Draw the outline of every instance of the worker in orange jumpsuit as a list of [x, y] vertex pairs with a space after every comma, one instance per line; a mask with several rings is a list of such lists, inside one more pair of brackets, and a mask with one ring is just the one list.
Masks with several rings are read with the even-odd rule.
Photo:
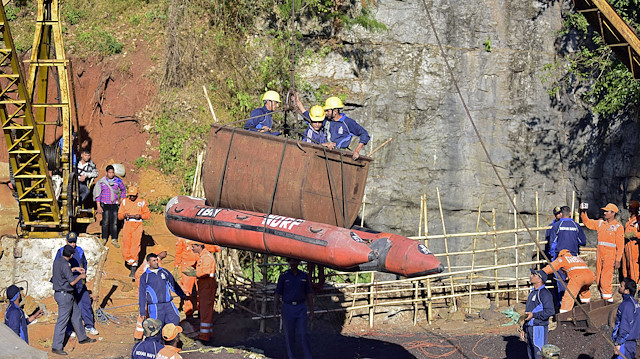
[[[144, 319], [142, 316], [138, 315], [136, 324], [136, 328], [134, 332], [134, 339], [136, 343], [142, 341], [144, 332], [143, 323]], [[150, 252], [157, 254], [158, 258], [159, 266], [162, 267], [162, 262], [166, 257], [168, 253], [167, 248], [163, 246], [159, 246], [158, 248], [153, 248]], [[136, 271], [135, 274], [135, 282], [137, 287], [139, 287], [139, 279], [149, 266], [145, 259]]]
[[[176, 245], [176, 251], [174, 265], [174, 277], [178, 278], [176, 273], [181, 272], [189, 271], [190, 268], [195, 270], [199, 255], [193, 252], [192, 249], [191, 243], [198, 243], [182, 238], [178, 238]], [[189, 299], [183, 302], [182, 308], [187, 316], [193, 315], [194, 307], [197, 301], [195, 286], [196, 286], [196, 277], [194, 276], [182, 275], [180, 280], [181, 286]]]
[[616, 205], [610, 203], [601, 209], [604, 210], [604, 219], [593, 220], [588, 217], [586, 210], [581, 209], [581, 219], [587, 228], [597, 231], [598, 237], [596, 256], [596, 281], [602, 298], [611, 303], [613, 302], [613, 294], [612, 285], [614, 269], [620, 268], [621, 260], [624, 250], [624, 231], [623, 226], [614, 218], [619, 211]]
[[[199, 339], [204, 342], [209, 342], [212, 334], [212, 329], [214, 308], [217, 286], [217, 282], [215, 277], [216, 265], [215, 259], [213, 253], [206, 248], [204, 244], [194, 242], [191, 246], [193, 252], [199, 255], [195, 271], [195, 277], [197, 278], [198, 296], [198, 306], [200, 322], [200, 326]], [[220, 246], [213, 246], [212, 250], [216, 252], [220, 251]], [[193, 271], [184, 274], [193, 276]]]
[[151, 216], [147, 203], [142, 199], [138, 198], [138, 190], [135, 186], [131, 186], [127, 192], [128, 198], [122, 200], [118, 212], [118, 219], [124, 220], [123, 233], [123, 241], [122, 254], [127, 265], [131, 267], [130, 277], [135, 279], [135, 273], [138, 267], [138, 257], [140, 252], [143, 229], [143, 220], [148, 220]]
[[565, 272], [567, 279], [567, 290], [563, 296], [560, 309], [560, 313], [568, 312], [574, 307], [574, 301], [573, 297], [580, 298], [582, 303], [590, 302], [591, 295], [590, 292], [590, 286], [595, 280], [595, 275], [588, 267], [586, 263], [579, 256], [573, 256], [569, 250], [563, 248], [558, 255], [558, 258], [542, 269], [548, 275], [552, 274], [554, 270]]
[[638, 241], [640, 236], [638, 233], [638, 224], [640, 205], [640, 201], [632, 200], [629, 204], [630, 219], [626, 222], [624, 235], [625, 239], [624, 255], [622, 259], [622, 267], [623, 277], [628, 277], [637, 283], [640, 277], [639, 262], [639, 248]]

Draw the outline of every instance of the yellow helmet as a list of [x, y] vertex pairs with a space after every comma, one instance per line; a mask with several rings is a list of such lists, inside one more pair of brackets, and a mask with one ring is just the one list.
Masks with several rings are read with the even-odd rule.
[[345, 106], [340, 98], [333, 96], [335, 97], [329, 97], [325, 102], [325, 104], [323, 108], [324, 110], [337, 109], [342, 108]]
[[265, 92], [262, 98], [262, 101], [269, 101], [267, 100], [278, 102], [278, 103], [281, 102], [279, 94], [276, 92], [271, 90]]
[[310, 119], [313, 122], [320, 122], [324, 121], [325, 117], [324, 109], [319, 105], [315, 105], [310, 109], [309, 113]]

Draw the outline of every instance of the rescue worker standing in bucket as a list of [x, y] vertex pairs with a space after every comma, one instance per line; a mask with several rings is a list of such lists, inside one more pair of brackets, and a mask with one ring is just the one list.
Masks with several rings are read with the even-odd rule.
[[629, 210], [630, 216], [625, 225], [624, 239], [625, 243], [624, 250], [624, 254], [622, 258], [622, 271], [623, 277], [629, 277], [637, 283], [640, 278], [639, 263], [639, 253], [638, 236], [639, 238], [638, 229], [638, 218], [640, 207], [640, 202], [633, 200], [629, 204]]
[[252, 111], [249, 118], [244, 125], [244, 129], [251, 131], [255, 131], [278, 136], [280, 131], [274, 132], [272, 130], [273, 126], [272, 113], [276, 111], [281, 101], [278, 93], [274, 91], [266, 91], [262, 97], [263, 106]]
[[568, 312], [574, 307], [574, 300], [570, 293], [577, 298], [579, 297], [583, 303], [590, 302], [591, 295], [590, 292], [590, 286], [595, 280], [595, 275], [588, 267], [586, 263], [579, 257], [573, 255], [567, 248], [560, 251], [557, 259], [542, 269], [548, 275], [552, 274], [554, 269], [558, 272], [561, 271], [566, 274], [564, 279], [567, 284], [568, 293], [564, 293], [560, 309], [560, 313]]
[[613, 302], [613, 292], [612, 285], [614, 269], [620, 268], [621, 260], [624, 249], [624, 231], [622, 226], [615, 218], [619, 208], [615, 205], [610, 203], [601, 209], [604, 210], [604, 219], [595, 220], [589, 219], [585, 209], [581, 206], [581, 218], [586, 227], [593, 230], [597, 230], [598, 239], [596, 257], [596, 282], [602, 298], [611, 303]]
[[622, 295], [623, 299], [617, 309], [615, 325], [612, 335], [612, 339], [616, 347], [615, 354], [618, 354], [617, 358], [623, 359], [622, 355], [628, 359], [635, 358], [637, 342], [636, 342], [640, 335], [640, 306], [634, 297], [637, 289], [636, 283], [631, 278], [623, 278], [619, 285], [618, 292]]
[[[206, 249], [204, 244], [200, 243], [191, 244], [193, 252], [199, 255], [195, 271], [195, 275], [197, 279], [198, 297], [198, 305], [200, 324], [199, 339], [204, 342], [208, 342], [211, 340], [214, 309], [217, 286], [215, 274], [216, 270], [216, 262], [213, 253]], [[220, 251], [220, 246], [215, 246], [214, 252]], [[192, 269], [187, 275], [194, 275]]]
[[329, 149], [337, 148], [342, 149], [348, 148], [351, 143], [353, 136], [359, 136], [359, 143], [353, 152], [352, 159], [357, 160], [360, 156], [360, 150], [369, 142], [370, 138], [368, 132], [354, 120], [341, 113], [340, 109], [344, 108], [343, 102], [337, 97], [329, 97], [325, 102], [324, 108], [326, 117], [330, 120], [326, 122], [329, 144]]
[[129, 277], [134, 278], [138, 266], [138, 259], [141, 247], [141, 240], [143, 232], [143, 220], [149, 220], [152, 216], [145, 200], [138, 198], [138, 188], [132, 185], [127, 192], [128, 198], [122, 200], [118, 213], [118, 219], [124, 220], [123, 233], [123, 242], [122, 255], [127, 265], [130, 266], [131, 271]]
[[531, 292], [528, 296], [526, 304], [524, 324], [520, 335], [522, 340], [526, 340], [527, 344], [527, 351], [529, 359], [540, 359], [539, 353], [542, 348], [548, 341], [548, 325], [549, 318], [555, 314], [552, 294], [546, 289], [544, 284], [547, 279], [547, 275], [544, 271], [540, 270], [531, 269], [530, 281], [533, 286]]
[[[274, 297], [274, 315], [278, 316], [278, 308], [281, 297], [282, 299], [282, 319], [284, 330], [285, 341], [287, 349], [288, 358], [292, 359], [295, 358], [294, 354], [296, 339], [300, 340], [305, 359], [311, 358], [311, 352], [308, 339], [307, 328], [308, 319], [313, 319], [314, 313], [313, 293], [307, 272], [299, 271], [298, 267], [300, 260], [288, 257], [287, 262], [290, 268], [279, 276]], [[307, 318], [307, 302], [309, 307], [309, 313]]]

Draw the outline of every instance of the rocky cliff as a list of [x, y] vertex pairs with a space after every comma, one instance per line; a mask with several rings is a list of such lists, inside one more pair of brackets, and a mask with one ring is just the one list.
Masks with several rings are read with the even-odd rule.
[[[567, 43], [558, 43], [557, 34], [562, 24], [562, 11], [569, 11], [569, 2], [525, 0], [501, 1], [494, 0], [472, 1], [425, 0], [427, 6], [466, 103], [492, 158], [510, 193], [516, 195], [519, 210], [527, 214], [528, 226], [535, 226], [535, 191], [540, 193], [541, 224], [551, 221], [551, 207], [570, 203], [573, 190], [580, 200], [592, 202], [591, 217], [599, 215], [596, 208], [610, 201], [621, 206], [638, 192], [638, 178], [634, 163], [638, 157], [637, 122], [632, 117], [605, 121], [591, 115], [574, 94], [551, 99], [541, 79], [543, 66], [556, 60], [560, 46], [566, 49]], [[513, 219], [508, 201], [471, 125], [445, 65], [422, 0], [379, 0], [374, 7], [375, 18], [387, 26], [386, 32], [369, 32], [357, 27], [338, 34], [342, 46], [317, 62], [304, 68], [305, 76], [313, 81], [338, 83], [348, 90], [346, 113], [366, 127], [373, 138], [364, 154], [392, 136], [393, 141], [377, 153], [367, 185], [366, 223], [376, 229], [413, 235], [417, 233], [421, 193], [428, 196], [430, 233], [442, 233], [435, 188], [440, 188], [447, 232], [474, 231], [476, 223], [476, 212], [482, 200], [483, 217], [491, 221], [491, 207], [498, 210], [498, 228], [513, 228]], [[490, 230], [489, 226], [482, 221], [480, 230]]]

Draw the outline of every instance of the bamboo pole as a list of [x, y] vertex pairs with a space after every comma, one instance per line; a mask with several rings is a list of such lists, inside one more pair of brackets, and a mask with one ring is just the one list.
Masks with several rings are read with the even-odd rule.
[[433, 317], [432, 304], [433, 306], [432, 299], [432, 295], [431, 280], [427, 278], [427, 294], [428, 304], [427, 308], [428, 312], [427, 315], [428, 319], [428, 323], [431, 324], [432, 322]]
[[419, 218], [418, 235], [421, 236], [422, 236], [423, 220], [424, 200], [424, 198], [425, 194], [423, 193], [420, 198], [420, 211]]
[[[450, 252], [449, 254], [450, 256], [457, 255], [468, 255], [473, 253], [473, 251], [469, 250], [470, 251]], [[477, 249], [476, 252], [477, 253], [492, 252], [496, 250], [493, 248], [488, 248], [486, 249]], [[528, 242], [530, 243], [524, 243], [518, 244], [518, 247], [529, 247], [536, 246], [536, 244], [534, 243]], [[509, 249], [513, 249], [517, 246], [512, 245], [508, 245], [510, 246], [498, 247], [499, 252], [500, 251], [507, 250]], [[441, 253], [437, 253], [433, 255], [437, 257], [442, 257], [446, 255], [447, 254]], [[546, 241], [543, 241], [542, 244], [546, 243]]]
[[393, 140], [393, 137], [392, 137], [388, 139], [380, 145], [370, 152], [369, 157], [371, 157], [379, 150], [386, 145], [391, 141]]
[[[356, 272], [356, 276], [354, 289], [353, 294], [353, 299], [352, 306], [355, 306], [355, 303], [357, 295], [358, 284], [359, 276], [358, 272]], [[350, 323], [353, 315], [353, 311], [352, 313], [351, 311], [348, 319], [348, 323]]]
[[[496, 210], [494, 207], [492, 210], [492, 227], [494, 231], [494, 237], [493, 235], [494, 243], [494, 267], [496, 267], [495, 271], [494, 269], [495, 287], [496, 291], [498, 288], [498, 281], [497, 283], [498, 275], [498, 271], [497, 267], [498, 263], [498, 253], [497, 234], [495, 233], [496, 229]], [[495, 302], [497, 309], [499, 306], [499, 297], [497, 294], [495, 297]]]
[[417, 323], [418, 300], [418, 290], [419, 282], [417, 281], [415, 282], [414, 283], [414, 287], [415, 291], [414, 296], [415, 302], [414, 300], [413, 307], [414, 310], [413, 315], [413, 325], [415, 326]]
[[[451, 238], [467, 237], [471, 237], [477, 235], [483, 236], [488, 236], [496, 234], [510, 234], [517, 233], [526, 232], [526, 229], [522, 228], [517, 229], [519, 230], [511, 229], [490, 231], [476, 232], [467, 232], [451, 234], [447, 234], [446, 237]], [[418, 236], [410, 236], [406, 238], [417, 240], [434, 239], [444, 239], [446, 235], [440, 235]], [[552, 226], [542, 226], [540, 227], [530, 228], [529, 231], [540, 231], [549, 229]], [[583, 223], [579, 224], [584, 227]]]
[[363, 197], [363, 199], [361, 209], [360, 226], [363, 227], [364, 227], [365, 214], [365, 210], [366, 204], [367, 194], [365, 193]]
[[[472, 244], [472, 253], [471, 270], [474, 270], [475, 264], [476, 255], [477, 237], [479, 236], [474, 236]], [[469, 288], [468, 313], [472, 312], [471, 311], [472, 289], [473, 277], [470, 273], [469, 278]], [[479, 230], [479, 226], [481, 217], [481, 212], [482, 200], [481, 198], [478, 209], [478, 214], [476, 224], [476, 232], [480, 231]]]
[[[267, 291], [266, 290], [268, 283], [267, 266], [262, 266], [261, 269], [263, 286], [263, 290]], [[266, 316], [267, 306], [266, 292], [265, 291], [262, 300], [261, 311], [261, 315]], [[266, 320], [262, 319], [260, 323], [260, 333], [264, 333], [266, 329]], [[264, 254], [262, 259], [264, 264], [268, 263], [268, 255]]]
[[[446, 235], [446, 227], [444, 219], [443, 210], [442, 208], [440, 192], [438, 187], [436, 187], [437, 196], [442, 226], [443, 233], [444, 237], [444, 242], [448, 272], [451, 273], [451, 267], [449, 253], [447, 236]], [[450, 278], [451, 288], [452, 293], [453, 291], [453, 280], [454, 279]], [[457, 311], [457, 305], [454, 300], [453, 305], [454, 311]]]
[[203, 89], [207, 100], [210, 111], [214, 120], [214, 123], [217, 123], [218, 121], [216, 116], [211, 102], [209, 98], [207, 90], [205, 85], [203, 85]]
[[[515, 271], [515, 277], [519, 279], [519, 262], [518, 239], [518, 234], [514, 232], [515, 259], [515, 265], [516, 263]], [[517, 196], [514, 192], [513, 200], [514, 206], [514, 229], [518, 230], [518, 214], [516, 210], [517, 206], [516, 204]], [[516, 280], [516, 302], [520, 301], [519, 300], [519, 280]]]
[[[539, 194], [537, 190], [535, 193], [535, 197], [536, 217], [536, 227], [540, 227], [539, 214]], [[536, 252], [536, 260], [540, 260], [540, 253], [539, 249], [534, 249]], [[536, 231], [536, 242], [540, 243], [540, 235], [539, 231]]]
[[[374, 290], [371, 290], [371, 293], [369, 297], [370, 308], [369, 309], [369, 327], [373, 329], [374, 323], [375, 307], [375, 303]], [[374, 289], [373, 285], [375, 281], [375, 272], [371, 272], [371, 284]]]
[[423, 207], [424, 215], [424, 233], [425, 237], [424, 242], [425, 246], [429, 247], [429, 242], [428, 238], [427, 238], [429, 234], [428, 227], [428, 205], [426, 193], [424, 193], [424, 209]]

